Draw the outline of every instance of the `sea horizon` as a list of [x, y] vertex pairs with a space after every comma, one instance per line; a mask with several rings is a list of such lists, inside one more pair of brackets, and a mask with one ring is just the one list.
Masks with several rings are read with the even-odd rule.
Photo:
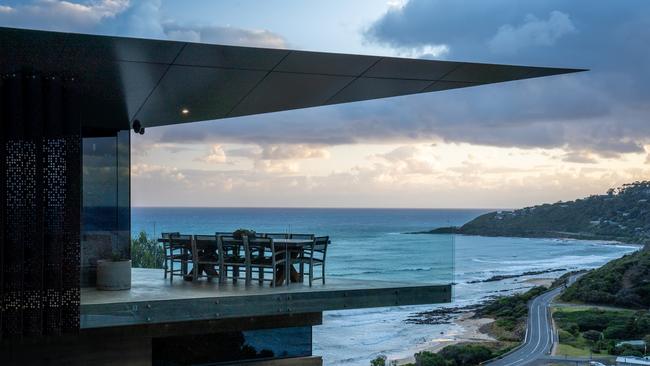
[[490, 211], [497, 210], [512, 210], [516, 208], [492, 207], [432, 207], [378, 207], [369, 207], [367, 206], [363, 207], [359, 206], [355, 207], [325, 206], [177, 206], [155, 205], [139, 205], [135, 206], [131, 206], [131, 209], [144, 208], [218, 208], [216, 209], [245, 208], [272, 209], [360, 209], [397, 210], [486, 210]]

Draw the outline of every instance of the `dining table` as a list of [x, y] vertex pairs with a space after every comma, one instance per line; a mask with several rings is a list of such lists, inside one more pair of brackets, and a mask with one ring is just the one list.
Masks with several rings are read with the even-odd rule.
[[291, 253], [299, 253], [303, 251], [306, 247], [310, 247], [314, 241], [311, 239], [299, 239], [281, 238], [276, 239], [272, 239], [274, 243], [284, 245], [286, 254], [285, 275], [286, 286], [289, 286], [290, 280], [291, 270], [295, 270], [291, 262]]

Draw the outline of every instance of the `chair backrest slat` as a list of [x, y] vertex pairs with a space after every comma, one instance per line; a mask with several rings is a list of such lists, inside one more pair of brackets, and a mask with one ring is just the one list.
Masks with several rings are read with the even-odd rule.
[[323, 237], [316, 237], [314, 240], [313, 250], [318, 251], [325, 252], [330, 241], [329, 240], [329, 236], [325, 236]]
[[174, 247], [182, 247], [189, 248], [191, 247], [192, 239], [192, 235], [178, 234], [179, 235], [174, 235], [170, 236], [170, 245]]
[[267, 233], [263, 234], [264, 239], [265, 238], [278, 239], [289, 239], [289, 234], [287, 233]]
[[179, 236], [181, 234], [178, 232], [164, 232], [162, 233], [161, 234], [161, 239], [163, 240], [160, 240], [165, 246], [170, 244], [171, 240], [171, 237], [175, 236]]
[[198, 250], [217, 250], [218, 246], [217, 237], [216, 235], [195, 235], [195, 245]]
[[273, 239], [271, 238], [247, 238], [248, 244], [251, 249], [255, 248], [264, 249], [268, 249], [272, 248], [273, 244]]
[[231, 234], [227, 235], [219, 235], [217, 236], [219, 252], [220, 256], [225, 258], [226, 256], [233, 255], [237, 256], [241, 255], [241, 251], [244, 245], [243, 240], [239, 239], [235, 239]]
[[290, 239], [301, 239], [310, 240], [314, 240], [315, 236], [314, 234], [291, 234], [290, 237]]

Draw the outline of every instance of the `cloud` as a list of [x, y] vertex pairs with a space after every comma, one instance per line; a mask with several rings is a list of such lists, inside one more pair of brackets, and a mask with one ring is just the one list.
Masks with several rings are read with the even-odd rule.
[[378, 154], [371, 156], [371, 159], [379, 159], [379, 161], [375, 166], [376, 169], [380, 169], [386, 172], [383, 176], [385, 180], [389, 174], [398, 179], [405, 176], [415, 174], [430, 174], [439, 173], [442, 171], [436, 168], [434, 161], [435, 157], [429, 149], [418, 145], [407, 145], [396, 148], [384, 154]]
[[[244, 143], [263, 140], [275, 145], [315, 145], [326, 146], [368, 143], [394, 143], [401, 144], [440, 141], [507, 147], [540, 148], [565, 148], [571, 151], [588, 151], [599, 157], [611, 157], [630, 152], [642, 152], [642, 147], [650, 138], [650, 82], [650, 56], [644, 45], [650, 43], [650, 3], [637, 1], [613, 8], [602, 4], [579, 0], [575, 2], [531, 0], [523, 3], [512, 0], [479, 1], [475, 0], [440, 1], [411, 0], [400, 7], [392, 7], [363, 32], [366, 41], [390, 46], [396, 50], [424, 50], [444, 44], [446, 58], [474, 61], [552, 66], [571, 66], [592, 68], [589, 72], [388, 99], [222, 120], [217, 123], [197, 123], [190, 128], [175, 127], [161, 128], [158, 137], [165, 142], [225, 142]], [[505, 55], [506, 39], [517, 52]]]
[[196, 159], [196, 160], [212, 164], [218, 164], [225, 163], [227, 159], [225, 151], [221, 145], [216, 144], [211, 147], [209, 153], [202, 157]]
[[[134, 152], [155, 148], [156, 144], [178, 150], [181, 145], [200, 141], [206, 144], [265, 142], [267, 150], [272, 146], [301, 145], [323, 150], [332, 145], [371, 143], [419, 143], [435, 141], [460, 142], [504, 147], [545, 148], [561, 147], [571, 151], [588, 151], [599, 158], [631, 152], [642, 152], [642, 146], [650, 140], [650, 55], [646, 50], [650, 40], [650, 2], [634, 0], [613, 7], [604, 2], [549, 0], [495, 0], [488, 2], [480, 0], [412, 0], [392, 2], [386, 13], [367, 26], [362, 35], [366, 42], [388, 46], [407, 57], [442, 57], [460, 60], [591, 68], [588, 73], [570, 75], [389, 99], [223, 120], [218, 123], [209, 122], [147, 130], [148, 148], [136, 148]], [[241, 28], [236, 25], [183, 23], [170, 14], [164, 14], [161, 0], [128, 1], [124, 0], [67, 1], [34, 0], [0, 7], [0, 24], [96, 33], [285, 48], [289, 41], [270, 30]], [[232, 153], [265, 154], [271, 160], [271, 154], [261, 147]]]
[[566, 162], [584, 164], [594, 164], [598, 162], [591, 153], [584, 151], [571, 151], [564, 154], [561, 159]]
[[274, 48], [287, 48], [287, 42], [284, 38], [277, 34], [266, 30], [252, 30], [239, 28], [228, 26], [184, 26], [171, 22], [163, 23], [163, 29], [168, 38], [174, 40], [207, 43], [244, 46]]
[[444, 44], [437, 44], [435, 45], [425, 45], [410, 47], [401, 47], [396, 49], [397, 56], [409, 58], [432, 59], [439, 59], [444, 57], [449, 54], [450, 50], [448, 45]]
[[154, 180], [164, 180], [176, 182], [188, 183], [186, 176], [181, 170], [176, 167], [172, 167], [168, 166], [151, 164], [140, 163], [131, 165], [131, 175], [132, 177], [141, 179], [154, 178]]
[[[629, 161], [612, 170], [605, 164], [552, 164], [553, 156], [542, 157], [540, 152], [517, 149], [509, 150], [462, 145], [440, 144], [434, 149], [426, 144], [399, 146], [371, 156], [367, 163], [317, 174], [306, 174], [300, 170], [295, 161], [281, 160], [259, 160], [253, 168], [237, 169], [232, 166], [216, 166], [212, 169], [176, 169], [159, 165], [135, 164], [133, 179], [134, 205], [161, 205], [246, 206], [391, 207], [512, 207], [574, 198], [605, 191], [609, 187], [642, 178], [650, 173], [650, 169]], [[440, 156], [442, 165], [438, 166], [437, 157], [433, 153], [435, 149], [449, 150], [451, 157]], [[429, 163], [420, 167], [410, 162]], [[523, 160], [521, 154], [527, 155]]]
[[254, 164], [254, 168], [268, 173], [275, 173], [288, 174], [297, 173], [299, 170], [299, 165], [295, 162], [288, 161], [282, 160], [283, 161], [269, 160], [257, 160]]
[[228, 150], [227, 154], [234, 157], [240, 157], [252, 160], [255, 169], [270, 173], [283, 173], [288, 174], [297, 173], [300, 168], [299, 161], [309, 159], [326, 159], [330, 157], [329, 151], [318, 146], [312, 146], [301, 144], [285, 144], [281, 145], [267, 144], [243, 147]]
[[262, 150], [260, 155], [260, 159], [271, 160], [304, 159], [325, 158], [329, 157], [329, 153], [327, 150], [305, 145], [300, 144], [296, 145], [263, 145]]
[[268, 30], [246, 29], [230, 26], [191, 24], [181, 24], [173, 18], [163, 16], [161, 0], [140, 0], [132, 2], [128, 0], [88, 0], [84, 1], [32, 0], [14, 7], [0, 5], [0, 24], [4, 26], [26, 27], [37, 29], [107, 34], [208, 43], [275, 48], [287, 48], [287, 41], [281, 36]]
[[263, 144], [261, 145], [251, 146], [229, 149], [227, 153], [231, 156], [236, 157], [241, 157], [256, 160], [293, 160], [314, 159], [329, 158], [329, 151], [319, 146], [313, 146], [301, 144]]
[[41, 29], [60, 30], [66, 30], [72, 28], [79, 30], [88, 30], [107, 19], [114, 18], [129, 7], [129, 0], [103, 0], [76, 2], [70, 1], [47, 0], [34, 0], [13, 7], [7, 6], [0, 6], [0, 23], [6, 26], [25, 27], [31, 27], [35, 26]]
[[553, 46], [559, 38], [568, 34], [575, 33], [576, 29], [568, 14], [557, 11], [552, 11], [549, 16], [548, 20], [541, 20], [531, 14], [527, 15], [523, 24], [519, 26], [515, 26], [508, 24], [501, 26], [495, 36], [488, 41], [489, 48], [494, 52], [508, 54], [513, 54], [520, 50], [528, 47], [545, 46]]

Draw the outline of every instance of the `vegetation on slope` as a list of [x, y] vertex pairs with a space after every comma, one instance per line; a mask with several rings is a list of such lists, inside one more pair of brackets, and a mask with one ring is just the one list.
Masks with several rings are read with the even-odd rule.
[[614, 240], [633, 243], [650, 243], [650, 181], [638, 181], [613, 189], [602, 195], [595, 195], [573, 201], [545, 204], [509, 211], [501, 211], [491, 212], [480, 216], [458, 228], [454, 227], [440, 228], [424, 233], [456, 233], [472, 235], [496, 236], [543, 237], [562, 237], [580, 239]]
[[[578, 307], [580, 308], [560, 308], [555, 310], [553, 316], [557, 325], [560, 344], [567, 346], [565, 349], [575, 352], [582, 352], [583, 356], [592, 353], [633, 356], [642, 356], [641, 350], [631, 345], [617, 345], [620, 341], [645, 339], [650, 341], [650, 314], [644, 311], [620, 310], [608, 310], [593, 308]], [[559, 354], [562, 354], [562, 347]]]
[[[468, 343], [466, 344], [451, 345], [444, 348], [437, 353], [426, 351], [420, 352], [414, 355], [416, 362], [404, 366], [470, 366], [479, 365], [480, 363], [498, 356], [500, 353], [492, 348], [481, 344], [472, 344]], [[386, 360], [386, 356], [380, 356], [371, 361], [370, 366], [387, 366]]]
[[603, 266], [587, 273], [566, 290], [561, 296], [561, 300], [568, 301], [598, 304], [613, 305], [634, 308], [650, 308], [650, 249], [647, 245], [646, 248], [618, 259], [611, 261]]
[[496, 319], [490, 326], [489, 332], [501, 341], [518, 342], [522, 341], [525, 334], [525, 326], [528, 313], [528, 308], [527, 303], [533, 298], [541, 294], [547, 290], [544, 286], [537, 286], [524, 293], [500, 297], [488, 303], [476, 311], [476, 317], [486, 317]]
[[[499, 341], [495, 342], [468, 343], [448, 346], [436, 353], [425, 351], [415, 354], [416, 361], [415, 366], [464, 366], [477, 365], [484, 361], [495, 358], [507, 352], [524, 339], [525, 325], [528, 313], [527, 302], [546, 291], [545, 287], [539, 286], [531, 289], [525, 293], [499, 297], [486, 303], [476, 310], [475, 316], [493, 318], [494, 322], [490, 324], [488, 331]], [[386, 356], [379, 356], [370, 362], [371, 366], [386, 366]]]

